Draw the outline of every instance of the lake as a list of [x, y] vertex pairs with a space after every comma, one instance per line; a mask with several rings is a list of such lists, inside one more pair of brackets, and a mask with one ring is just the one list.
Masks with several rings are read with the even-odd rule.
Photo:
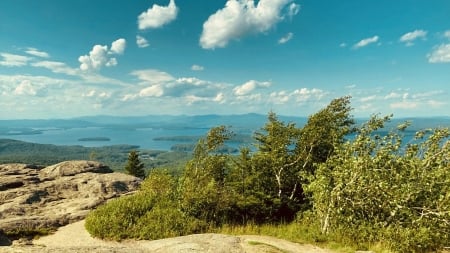
[[[165, 150], [170, 150], [171, 146], [181, 142], [177, 141], [156, 141], [152, 139], [156, 137], [181, 136], [202, 136], [206, 134], [209, 129], [203, 128], [170, 129], [154, 128], [140, 128], [136, 129], [128, 128], [114, 128], [92, 127], [84, 127], [80, 128], [72, 128], [64, 129], [52, 128], [34, 129], [42, 131], [42, 134], [20, 134], [16, 133], [7, 135], [0, 135], [0, 139], [13, 139], [28, 142], [44, 144], [65, 145], [79, 145], [87, 147], [96, 147], [122, 144], [137, 145], [142, 149]], [[110, 141], [78, 141], [82, 138], [94, 138], [97, 137], [106, 137], [110, 139]]]

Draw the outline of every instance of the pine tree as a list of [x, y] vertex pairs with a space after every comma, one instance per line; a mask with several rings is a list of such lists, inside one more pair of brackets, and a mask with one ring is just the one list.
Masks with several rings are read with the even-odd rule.
[[125, 170], [127, 173], [128, 174], [144, 179], [145, 177], [145, 175], [144, 164], [140, 161], [138, 152], [134, 150], [129, 153], [127, 165], [126, 164]]

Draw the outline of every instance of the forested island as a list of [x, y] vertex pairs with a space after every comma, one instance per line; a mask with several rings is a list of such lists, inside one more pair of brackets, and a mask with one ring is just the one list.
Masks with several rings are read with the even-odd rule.
[[85, 142], [97, 142], [101, 141], [102, 142], [107, 142], [111, 140], [109, 137], [87, 137], [83, 138], [79, 138], [78, 141]]

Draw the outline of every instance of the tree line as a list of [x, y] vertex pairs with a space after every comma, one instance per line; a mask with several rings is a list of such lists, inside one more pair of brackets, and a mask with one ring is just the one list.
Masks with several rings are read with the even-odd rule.
[[[181, 176], [176, 179], [163, 171], [156, 170], [148, 176], [138, 194], [110, 202], [91, 213], [86, 222], [87, 228], [94, 236], [119, 239], [128, 238], [155, 239], [163, 237], [203, 232], [226, 225], [302, 223], [318, 231], [321, 235], [364, 244], [384, 243], [387, 247], [400, 252], [423, 252], [437, 249], [450, 245], [450, 161], [449, 128], [426, 129], [418, 132], [410, 142], [404, 143], [403, 134], [410, 123], [406, 122], [382, 136], [377, 130], [382, 129], [392, 116], [381, 117], [375, 114], [361, 126], [356, 126], [351, 111], [350, 96], [333, 99], [325, 108], [310, 116], [303, 127], [281, 121], [274, 112], [269, 112], [266, 124], [254, 134], [254, 147], [241, 147], [238, 155], [221, 152], [221, 148], [233, 135], [225, 125], [212, 128], [205, 137], [200, 139], [195, 147], [191, 160], [187, 162]], [[355, 138], [347, 139], [353, 133]]]

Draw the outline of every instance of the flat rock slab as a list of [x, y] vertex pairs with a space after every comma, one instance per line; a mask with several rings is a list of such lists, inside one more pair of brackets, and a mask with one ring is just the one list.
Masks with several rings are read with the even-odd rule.
[[36, 230], [57, 228], [85, 218], [89, 211], [108, 200], [136, 190], [140, 184], [141, 179], [121, 173], [115, 173], [106, 166], [100, 163], [92, 161], [67, 161], [52, 166], [42, 167], [23, 164], [0, 164], [0, 233], [13, 233], [19, 230]]
[[118, 253], [132, 252], [139, 253], [144, 252], [167, 253], [232, 253], [284, 253], [288, 252], [293, 253], [331, 253], [333, 252], [310, 245], [305, 245], [291, 242], [267, 236], [258, 236], [254, 235], [244, 236], [235, 236], [219, 234], [198, 234], [152, 241], [139, 241], [129, 240], [121, 242], [108, 241], [92, 238], [85, 229], [83, 220], [60, 228], [55, 234], [43, 237], [32, 242], [33, 246], [22, 245], [6, 247], [0, 247], [0, 252], [76, 252], [80, 253], [97, 252], [114, 252]]

